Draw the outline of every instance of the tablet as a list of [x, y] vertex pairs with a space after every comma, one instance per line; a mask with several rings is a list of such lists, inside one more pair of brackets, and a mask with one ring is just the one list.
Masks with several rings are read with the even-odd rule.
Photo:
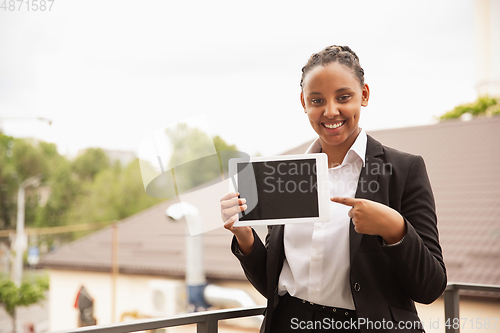
[[327, 163], [327, 155], [323, 153], [316, 154], [285, 155], [266, 157], [234, 158], [229, 160], [230, 191], [239, 192], [241, 197], [246, 199], [247, 209], [239, 215], [233, 226], [269, 225], [293, 223], [320, 222], [328, 222], [330, 218], [330, 200], [329, 181]]

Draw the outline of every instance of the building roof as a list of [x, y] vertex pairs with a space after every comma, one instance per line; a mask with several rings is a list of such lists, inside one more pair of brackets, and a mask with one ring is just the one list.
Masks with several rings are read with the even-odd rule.
[[500, 116], [490, 118], [479, 118], [469, 121], [451, 120], [433, 125], [371, 132], [372, 136], [386, 145], [401, 150], [421, 155], [425, 161], [435, 198], [438, 218], [438, 226], [449, 282], [456, 282], [500, 285]]
[[[117, 223], [119, 244], [119, 263], [120, 273], [148, 275], [159, 275], [183, 278], [185, 273], [185, 221], [174, 222], [166, 217], [166, 209], [171, 205], [180, 201], [176, 199], [162, 202], [139, 213], [129, 217]], [[39, 266], [53, 268], [110, 272], [112, 260], [112, 225], [71, 243], [62, 246], [56, 250], [45, 255], [40, 262]], [[204, 263], [207, 278], [235, 279], [240, 280], [245, 279], [238, 261], [230, 252], [229, 246], [232, 234], [223, 227], [204, 234]]]
[[[500, 172], [500, 117], [478, 118], [467, 122], [451, 120], [432, 125], [373, 131], [367, 133], [387, 146], [423, 156], [435, 196], [441, 244], [450, 282], [489, 284], [500, 285]], [[144, 211], [123, 220], [119, 224], [120, 254], [120, 273], [154, 274], [183, 277], [185, 264], [184, 253], [184, 224], [167, 221], [165, 209], [177, 200], [163, 202]], [[55, 268], [111, 271], [111, 228], [106, 228], [62, 247], [44, 257], [41, 262], [42, 266]], [[207, 278], [222, 279], [245, 279], [240, 265], [229, 249], [232, 234], [221, 227], [204, 235], [204, 261]], [[303, 153], [312, 142], [308, 142], [284, 154]]]

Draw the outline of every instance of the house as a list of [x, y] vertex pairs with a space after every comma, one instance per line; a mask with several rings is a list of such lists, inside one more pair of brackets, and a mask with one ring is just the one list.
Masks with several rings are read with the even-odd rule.
[[[116, 296], [115, 302], [112, 301], [113, 280], [112, 269], [113, 227], [108, 227], [64, 246], [53, 252], [46, 255], [41, 261], [40, 265], [48, 269], [51, 283], [50, 294], [50, 330], [59, 330], [77, 327], [79, 313], [73, 304], [82, 285], [94, 300], [94, 315], [98, 325], [138, 318], [146, 318], [158, 316], [170, 316], [185, 312], [187, 304], [184, 280], [185, 274], [185, 222], [173, 222], [166, 215], [166, 209], [179, 200], [167, 200], [117, 223], [119, 243], [118, 250], [119, 274], [115, 280]], [[233, 234], [221, 228], [203, 234], [205, 274], [208, 282], [223, 287], [245, 290], [260, 305], [265, 305], [265, 300], [247, 281], [236, 258], [230, 253], [229, 246]], [[248, 322], [246, 326], [257, 326]], [[113, 314], [113, 302], [116, 309]]]
[[[451, 120], [432, 125], [374, 131], [367, 133], [385, 145], [423, 156], [435, 196], [438, 218], [438, 226], [449, 282], [500, 285], [500, 117], [476, 118], [470, 121]], [[184, 307], [186, 297], [183, 291], [184, 265], [184, 225], [167, 220], [164, 210], [177, 201], [171, 199], [119, 222], [119, 276], [116, 280], [117, 289], [115, 318], [144, 314], [174, 314]], [[94, 313], [99, 324], [111, 323], [112, 312], [111, 292], [112, 288], [112, 228], [107, 228], [60, 248], [42, 258], [41, 265], [49, 270], [51, 280], [50, 301], [51, 330], [75, 327], [78, 313], [74, 308], [75, 296], [83, 284], [95, 300]], [[243, 289], [259, 304], [265, 305], [265, 301], [246, 280], [239, 264], [229, 250], [231, 234], [222, 228], [204, 234], [204, 264], [208, 281], [223, 286]], [[500, 313], [500, 296], [475, 292], [463, 292], [460, 305], [461, 317], [471, 321], [490, 319], [491, 327]], [[428, 332], [444, 332], [444, 306], [442, 297], [430, 305], [416, 305]], [[285, 153], [290, 154], [303, 153], [312, 142], [308, 142]], [[473, 332], [475, 327], [464, 325], [461, 332]], [[164, 290], [169, 297], [164, 299], [154, 291]], [[154, 304], [168, 303], [162, 313]], [[500, 323], [497, 324], [487, 332], [500, 332]], [[260, 237], [265, 237], [265, 228], [258, 230]]]

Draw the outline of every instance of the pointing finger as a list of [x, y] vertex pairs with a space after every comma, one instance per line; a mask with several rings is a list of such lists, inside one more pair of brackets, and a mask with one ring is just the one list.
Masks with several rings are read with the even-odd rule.
[[353, 207], [359, 200], [354, 198], [342, 197], [334, 197], [330, 199], [331, 201]]

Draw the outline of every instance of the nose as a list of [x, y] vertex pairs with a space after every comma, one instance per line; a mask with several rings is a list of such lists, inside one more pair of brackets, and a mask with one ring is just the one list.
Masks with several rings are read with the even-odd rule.
[[340, 114], [336, 104], [334, 103], [328, 103], [325, 107], [324, 116], [331, 119]]

